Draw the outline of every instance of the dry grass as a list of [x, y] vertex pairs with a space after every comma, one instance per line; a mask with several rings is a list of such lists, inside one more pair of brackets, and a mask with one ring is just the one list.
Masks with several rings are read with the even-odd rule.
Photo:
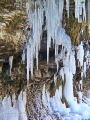
[[7, 33], [12, 33], [10, 34], [16, 33], [17, 30], [24, 27], [25, 18], [24, 20], [25, 16], [25, 13], [24, 15], [21, 11], [20, 13], [15, 14], [11, 20], [10, 22], [9, 20], [9, 25], [7, 22], [5, 30]]
[[[79, 23], [77, 18], [76, 18], [72, 15], [71, 14], [70, 18], [69, 18], [64, 21], [68, 21], [66, 24], [65, 28], [67, 33], [71, 38], [72, 44], [75, 45], [79, 45], [81, 40], [87, 37], [88, 31], [87, 32], [87, 27], [85, 26], [87, 26], [85, 22]], [[81, 33], [82, 29], [84, 29], [84, 33], [82, 36]]]

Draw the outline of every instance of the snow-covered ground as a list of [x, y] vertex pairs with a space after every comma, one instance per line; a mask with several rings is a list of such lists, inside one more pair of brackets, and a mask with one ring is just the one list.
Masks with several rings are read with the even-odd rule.
[[6, 95], [6, 97], [4, 97], [4, 98], [0, 103], [0, 120], [27, 120], [26, 109], [25, 111], [26, 107], [26, 91], [21, 91], [19, 97], [18, 95], [18, 100], [15, 99], [16, 95], [15, 97], [15, 94], [12, 95], [12, 99], [11, 97]]
[[[70, 108], [66, 108], [65, 103], [64, 105], [61, 101], [61, 97], [60, 99], [61, 95], [61, 85], [58, 90], [56, 90], [55, 96], [52, 98], [50, 98], [50, 93], [45, 90], [45, 84], [43, 87], [42, 96], [42, 100], [43, 104], [45, 107], [49, 112], [50, 116], [54, 116], [53, 115], [53, 114], [58, 117], [56, 118], [59, 120], [90, 120], [90, 98], [88, 98], [84, 96], [82, 97], [82, 101], [81, 103], [77, 103], [76, 98], [72, 99], [74, 100], [69, 101], [69, 104]], [[54, 120], [51, 118], [53, 117], [49, 118], [47, 116], [45, 120]]]
[[[88, 98], [85, 96], [82, 97], [82, 103], [77, 103], [76, 98], [75, 100], [75, 97], [73, 101], [70, 101], [70, 108], [66, 108], [65, 104], [62, 104], [61, 99], [61, 85], [58, 90], [56, 90], [55, 96], [52, 98], [50, 98], [50, 94], [45, 88], [45, 84], [43, 87], [42, 96], [42, 100], [43, 104], [45, 107], [45, 109], [49, 111], [49, 115], [43, 119], [42, 120], [90, 120], [90, 96], [89, 98], [90, 91], [88, 91]], [[22, 90], [19, 96], [17, 101], [15, 98], [15, 94], [12, 95], [12, 100], [10, 96], [8, 97], [9, 96], [4, 97], [4, 98], [0, 103], [0, 120], [28, 120], [27, 117], [26, 112], [25, 108], [26, 110], [26, 94], [25, 90], [23, 93]], [[55, 115], [56, 116], [54, 119], [51, 117]], [[41, 120], [41, 119], [37, 118], [37, 120]]]

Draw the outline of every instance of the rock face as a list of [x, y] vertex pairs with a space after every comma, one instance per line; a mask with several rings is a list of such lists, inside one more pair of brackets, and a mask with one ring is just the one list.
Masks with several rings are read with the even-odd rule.
[[[20, 92], [24, 87], [25, 84], [26, 86], [25, 69], [25, 64], [22, 64], [22, 62], [21, 55], [24, 47], [27, 41], [26, 35], [27, 31], [25, 28], [26, 28], [26, 20], [27, 16], [24, 10], [25, 10], [24, 5], [23, 8], [23, 12], [20, 7], [19, 1], [15, 2], [15, 0], [0, 0], [0, 100], [4, 98], [6, 95], [10, 95], [10, 96], [15, 93], [18, 98]], [[13, 56], [13, 63], [12, 65], [13, 67], [10, 71], [10, 67], [9, 58], [11, 56]]]
[[11, 2], [11, 4], [9, 0], [7, 3], [6, 1], [6, 5], [4, 2], [0, 2], [0, 8], [2, 8], [2, 10], [0, 10], [0, 59], [2, 59], [3, 57], [3, 59], [16, 54], [22, 51], [23, 48], [27, 40], [26, 39], [24, 28], [25, 28], [26, 15], [24, 11], [16, 10], [16, 7], [14, 6], [15, 2]]

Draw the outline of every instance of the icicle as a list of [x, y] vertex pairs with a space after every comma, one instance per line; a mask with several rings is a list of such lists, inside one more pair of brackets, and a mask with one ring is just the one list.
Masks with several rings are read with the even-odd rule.
[[64, 6], [64, 0], [59, 0], [59, 13], [60, 21], [62, 21], [63, 10]]
[[[83, 21], [87, 22], [86, 21], [86, 13], [85, 0], [83, 1], [79, 0], [75, 0], [75, 17], [78, 18], [78, 22], [82, 22], [82, 17], [81, 17], [83, 14]], [[83, 11], [82, 13], [82, 9], [83, 7]]]
[[30, 58], [30, 68], [31, 74], [31, 78], [33, 78], [33, 45], [31, 41], [31, 46], [30, 53], [31, 51]]
[[23, 49], [22, 58], [22, 63], [26, 62], [25, 61], [25, 49]]
[[50, 0], [48, 0], [47, 3], [46, 17], [47, 29], [47, 64], [49, 61], [49, 50], [51, 38], [51, 17], [50, 19], [51, 15], [51, 9]]
[[9, 59], [10, 70], [10, 74], [11, 76], [11, 72], [13, 61], [13, 56], [10, 56]]
[[81, 43], [78, 47], [77, 58], [80, 62], [80, 67], [83, 66], [83, 62], [84, 54], [83, 43], [81, 41]]
[[86, 10], [85, 1], [82, 2], [83, 12], [83, 21], [87, 22], [86, 21]]
[[69, 0], [66, 0], [66, 5], [67, 15], [69, 19]]
[[[31, 77], [33, 77], [33, 65], [34, 67], [33, 62], [35, 57], [36, 59], [36, 63], [37, 69], [38, 71], [38, 53], [40, 49], [41, 36], [42, 32], [43, 18], [43, 7], [40, 2], [41, 1], [34, 1], [36, 2], [32, 1], [29, 1], [29, 8], [28, 17], [30, 26], [32, 29], [32, 39], [30, 35], [29, 45], [30, 44], [31, 45], [29, 51], [30, 49], [30, 53], [32, 53], [26, 58], [30, 59], [29, 62], [30, 60], [30, 64], [28, 68], [27, 66], [27, 78], [28, 80], [29, 68], [31, 72]], [[35, 10], [32, 9], [32, 6], [34, 5]]]
[[49, 61], [49, 44], [47, 40], [47, 64]]
[[49, 61], [49, 49], [51, 46], [51, 37], [53, 39], [53, 43], [54, 43], [55, 37], [55, 31], [56, 31], [58, 26], [61, 25], [61, 21], [59, 19], [59, 10], [58, 9], [60, 8], [58, 8], [55, 0], [52, 1], [52, 2], [49, 0], [45, 2], [47, 3], [46, 6], [47, 4], [46, 11], [46, 21], [47, 35], [47, 64]]
[[28, 14], [29, 10], [29, 3], [27, 1], [26, 6], [26, 11]]
[[[58, 46], [59, 45], [55, 44], [55, 56], [58, 56]], [[59, 67], [59, 62], [58, 57], [55, 57], [55, 61], [57, 65], [57, 72]]]
[[27, 48], [27, 84], [29, 81], [29, 74], [30, 62], [30, 47], [28, 43]]
[[86, 62], [84, 62], [84, 69], [83, 74], [84, 72], [84, 77], [86, 77]]
[[38, 46], [36, 44], [36, 61], [37, 71], [38, 69]]

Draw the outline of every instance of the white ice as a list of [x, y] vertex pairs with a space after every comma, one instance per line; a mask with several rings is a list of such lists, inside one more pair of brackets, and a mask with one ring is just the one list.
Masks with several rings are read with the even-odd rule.
[[10, 96], [8, 98], [6, 94], [6, 98], [5, 96], [4, 98], [0, 104], [0, 119], [3, 120], [27, 120], [26, 109], [25, 111], [26, 107], [26, 89], [25, 91], [21, 91], [19, 96], [17, 101], [16, 98], [15, 94], [12, 95], [12, 100]]
[[13, 63], [13, 56], [10, 56], [9, 59], [10, 70], [10, 74], [11, 76], [11, 71]]
[[[85, 21], [86, 23], [86, 9], [85, 2], [87, 1], [83, 0], [84, 1], [80, 0], [75, 0], [75, 17], [78, 18], [78, 22], [79, 22]], [[83, 18], [81, 17], [83, 14]]]
[[84, 55], [83, 43], [81, 41], [81, 44], [77, 47], [78, 51], [77, 54], [77, 58], [80, 62], [80, 67], [84, 66], [83, 65], [83, 61]]
[[23, 49], [22, 57], [22, 61], [24, 64], [25, 60], [25, 49]]

